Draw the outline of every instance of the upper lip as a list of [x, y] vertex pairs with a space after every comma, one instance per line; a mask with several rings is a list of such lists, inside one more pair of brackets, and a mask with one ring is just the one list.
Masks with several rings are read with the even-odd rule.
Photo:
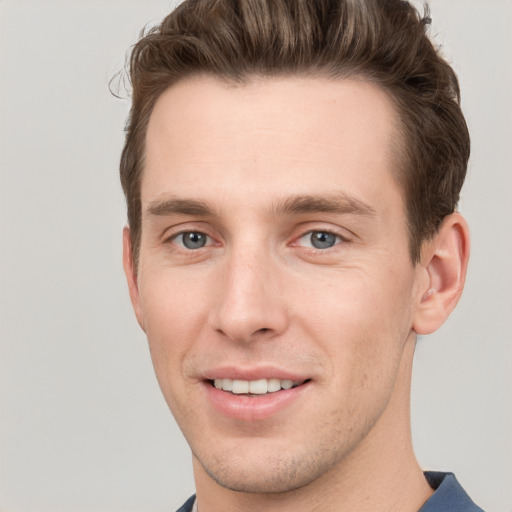
[[255, 366], [251, 367], [235, 366], [221, 366], [223, 367], [212, 368], [203, 372], [201, 376], [204, 380], [227, 379], [253, 381], [261, 379], [271, 379], [290, 380], [296, 382], [307, 380], [310, 377], [301, 373], [292, 371], [277, 367], [269, 366]]

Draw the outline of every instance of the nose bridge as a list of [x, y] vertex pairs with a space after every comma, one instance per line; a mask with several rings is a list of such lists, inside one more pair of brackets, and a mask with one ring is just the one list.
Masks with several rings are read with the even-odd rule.
[[232, 247], [223, 263], [222, 281], [217, 303], [214, 308], [212, 319], [214, 328], [229, 338], [236, 341], [250, 341], [264, 334], [268, 337], [282, 332], [287, 326], [286, 310], [283, 297], [279, 290], [277, 263], [265, 245], [252, 242], [244, 242]]

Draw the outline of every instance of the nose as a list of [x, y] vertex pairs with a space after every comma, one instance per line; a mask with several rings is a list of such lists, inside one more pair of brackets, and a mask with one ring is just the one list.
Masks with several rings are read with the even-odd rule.
[[258, 339], [266, 339], [274, 337], [284, 332], [288, 325], [288, 316], [282, 286], [282, 274], [279, 270], [279, 264], [272, 261], [271, 257], [262, 250], [251, 250], [246, 246], [243, 250], [234, 252], [223, 261], [219, 278], [217, 299], [210, 313], [210, 325], [219, 333], [233, 341], [240, 342], [252, 342]]

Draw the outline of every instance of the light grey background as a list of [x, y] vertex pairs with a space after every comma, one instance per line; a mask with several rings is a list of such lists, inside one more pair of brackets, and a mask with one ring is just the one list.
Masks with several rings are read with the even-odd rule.
[[[5, 512], [93, 512], [172, 511], [194, 491], [189, 452], [165, 405], [153, 375], [146, 342], [133, 317], [121, 269], [121, 229], [125, 221], [124, 204], [116, 174], [128, 102], [112, 98], [107, 82], [123, 65], [125, 50], [136, 41], [139, 29], [169, 12], [172, 0], [0, 0], [0, 511]], [[463, 104], [473, 138], [473, 153], [461, 207], [471, 226], [473, 249], [466, 292], [456, 312], [439, 333], [422, 339], [417, 350], [413, 395], [413, 425], [417, 454], [424, 468], [452, 470], [477, 502], [490, 511], [512, 512], [512, 155], [512, 2], [508, 0], [432, 0], [433, 33], [461, 77]]]

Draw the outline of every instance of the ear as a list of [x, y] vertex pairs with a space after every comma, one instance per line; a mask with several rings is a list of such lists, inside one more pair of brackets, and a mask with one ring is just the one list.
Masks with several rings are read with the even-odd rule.
[[456, 305], [461, 295], [464, 285], [467, 270], [469, 255], [469, 232], [466, 221], [459, 213], [453, 213], [446, 218], [434, 238], [426, 243], [423, 251], [420, 271], [425, 278], [418, 292], [417, 301], [413, 325], [413, 330], [418, 334], [425, 335], [436, 331], [446, 320]]
[[128, 285], [131, 302], [138, 322], [141, 328], [145, 331], [138, 285], [137, 278], [137, 270], [134, 265], [132, 250], [132, 242], [130, 229], [126, 226], [123, 230], [123, 266]]

